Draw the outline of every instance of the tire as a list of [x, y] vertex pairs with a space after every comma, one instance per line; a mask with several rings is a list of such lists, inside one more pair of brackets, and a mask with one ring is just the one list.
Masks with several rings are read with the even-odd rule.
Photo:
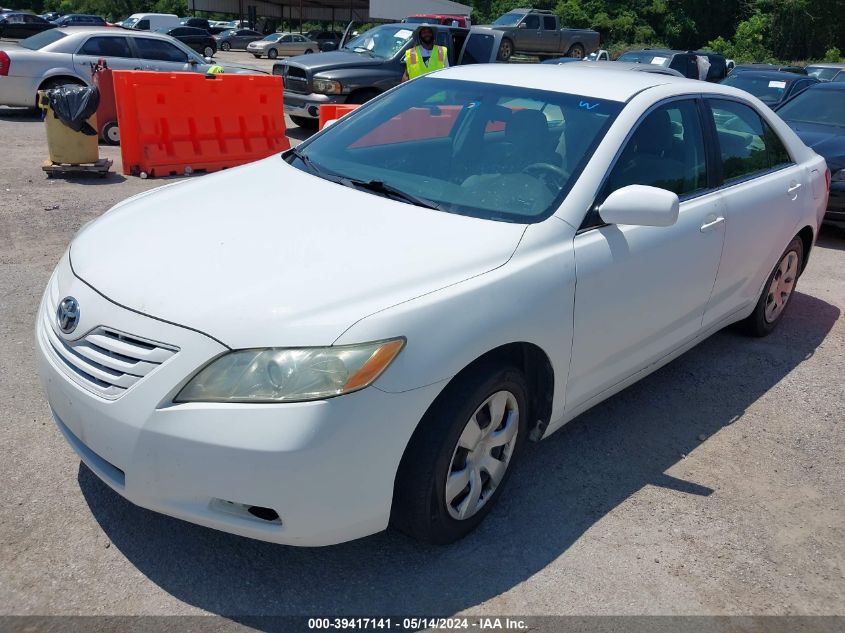
[[203, 53], [204, 57], [208, 57], [209, 58], [213, 57], [216, 51], [210, 46], [206, 46], [205, 48], [204, 46]]
[[347, 98], [346, 103], [349, 104], [361, 105], [381, 94], [376, 90], [362, 90], [352, 94]]
[[228, 52], [231, 48], [231, 44], [228, 42], [223, 42], [220, 47], [221, 51]]
[[102, 128], [101, 138], [106, 145], [120, 145], [120, 137], [118, 125], [116, 121], [109, 121]]
[[295, 116], [289, 116], [293, 123], [300, 127], [307, 129], [316, 129], [319, 125], [319, 120], [305, 117]]
[[309, 48], [304, 51], [304, 54], [312, 54], [314, 52], [313, 50]]
[[510, 39], [504, 38], [501, 43], [498, 57], [500, 61], [509, 61], [514, 52], [514, 48], [513, 43]]
[[268, 50], [267, 55], [269, 59], [276, 59], [278, 56], [278, 52], [276, 49], [272, 48]]
[[[391, 516], [391, 525], [411, 537], [428, 543], [447, 544], [459, 540], [476, 528], [491, 510], [502, 491], [527, 434], [527, 388], [524, 376], [516, 367], [484, 363], [453, 382], [435, 401], [426, 413], [413, 435], [401, 460], [396, 479]], [[504, 403], [503, 416], [491, 419], [490, 401]], [[507, 439], [507, 443], [499, 446], [493, 444]], [[446, 491], [451, 476], [452, 490]], [[466, 445], [476, 443], [476, 447], [471, 450]], [[492, 474], [497, 471], [498, 485]]]
[[765, 283], [759, 299], [752, 314], [741, 323], [747, 334], [757, 337], [764, 337], [771, 333], [782, 319], [789, 305], [802, 269], [804, 250], [803, 241], [798, 237], [794, 237], [779, 259], [777, 264]]
[[261, 57], [261, 55], [259, 54], [253, 54], [256, 59], [260, 59]]
[[582, 59], [585, 57], [585, 50], [582, 44], [574, 44], [567, 53], [567, 57]]

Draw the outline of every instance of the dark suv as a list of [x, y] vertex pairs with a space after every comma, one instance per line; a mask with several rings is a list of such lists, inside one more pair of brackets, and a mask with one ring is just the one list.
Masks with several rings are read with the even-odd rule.
[[306, 34], [308, 38], [318, 43], [320, 51], [331, 51], [337, 49], [343, 36], [342, 32], [334, 31], [328, 31], [314, 30], [316, 31], [311, 31]]
[[706, 79], [709, 82], [719, 82], [727, 76], [727, 63], [725, 57], [721, 54], [704, 51], [682, 51], [663, 49], [640, 49], [626, 52], [618, 58], [618, 61], [655, 64], [676, 70], [686, 77], [693, 79], [699, 79], [699, 74], [697, 60], [697, 56], [704, 56], [708, 58], [710, 65]]

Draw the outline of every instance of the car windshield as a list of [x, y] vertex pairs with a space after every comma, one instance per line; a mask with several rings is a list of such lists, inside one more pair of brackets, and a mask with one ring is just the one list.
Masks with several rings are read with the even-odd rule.
[[393, 24], [376, 27], [356, 37], [346, 44], [344, 48], [359, 52], [368, 52], [377, 57], [385, 59], [391, 58], [403, 48], [410, 40], [413, 35], [413, 31], [402, 24]]
[[68, 33], [55, 29], [50, 29], [34, 35], [19, 42], [18, 46], [32, 50], [39, 50], [65, 37]]
[[130, 17], [123, 21], [122, 26], [124, 28], [132, 28], [139, 20], [139, 18]]
[[281, 39], [285, 34], [283, 33], [273, 33], [261, 38], [265, 41], [275, 42]]
[[835, 78], [842, 69], [838, 68], [818, 67], [811, 67], [806, 68], [808, 75], [823, 81], [829, 81]]
[[753, 95], [769, 105], [778, 103], [782, 98], [789, 84], [787, 80], [749, 76], [750, 73], [741, 73], [737, 75], [732, 75], [723, 80], [721, 83], [743, 90]]
[[845, 90], [835, 90], [815, 89], [811, 88], [801, 93], [793, 99], [789, 100], [786, 104], [777, 111], [778, 115], [785, 120], [792, 122], [821, 124], [845, 127]]
[[627, 52], [620, 56], [617, 61], [624, 62], [652, 64], [668, 67], [671, 62], [671, 55], [652, 51], [634, 51]]
[[524, 13], [508, 13], [501, 16], [494, 21], [492, 25], [503, 26], [516, 26], [521, 20], [525, 15]]
[[589, 97], [510, 86], [427, 77], [409, 83], [377, 99], [337, 123], [287, 156], [292, 164], [315, 175], [379, 195], [447, 212], [500, 221], [527, 223], [538, 222], [553, 213], [570, 190], [623, 104]]

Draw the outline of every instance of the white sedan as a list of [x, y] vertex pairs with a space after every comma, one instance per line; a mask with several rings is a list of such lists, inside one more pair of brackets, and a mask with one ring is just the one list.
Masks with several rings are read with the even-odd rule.
[[[36, 321], [40, 375], [58, 428], [89, 468], [120, 495], [143, 507], [227, 532], [279, 543], [314, 546], [338, 543], [394, 527], [425, 541], [445, 544], [466, 535], [491, 511], [526, 440], [544, 439], [584, 411], [660, 367], [723, 327], [739, 321], [752, 336], [769, 335], [783, 317], [814, 243], [828, 198], [826, 164], [759, 100], [730, 87], [659, 75], [568, 66], [472, 65], [428, 75], [392, 89], [286, 154], [203, 178], [165, 186], [124, 201], [77, 234], [49, 281]], [[220, 198], [220, 191], [239, 191], [238, 214]]]

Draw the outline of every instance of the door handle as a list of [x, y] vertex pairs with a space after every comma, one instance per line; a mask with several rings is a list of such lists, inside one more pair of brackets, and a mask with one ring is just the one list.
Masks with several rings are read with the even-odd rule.
[[794, 183], [788, 188], [787, 192], [788, 194], [792, 194], [797, 191], [802, 187], [802, 183]]
[[704, 233], [708, 232], [716, 228], [717, 226], [725, 221], [725, 217], [719, 216], [713, 220], [706, 222], [700, 227], [700, 232]]

